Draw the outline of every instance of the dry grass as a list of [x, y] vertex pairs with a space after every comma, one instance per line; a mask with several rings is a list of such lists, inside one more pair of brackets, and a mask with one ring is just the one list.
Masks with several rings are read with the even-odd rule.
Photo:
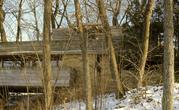
[[[81, 66], [82, 61], [81, 57], [74, 55], [72, 56], [65, 56], [63, 59], [62, 64], [69, 67], [74, 68], [76, 69], [77, 73], [76, 77], [76, 81], [74, 85], [74, 87], [65, 88], [61, 88], [55, 91], [54, 92], [54, 103], [55, 105], [64, 103], [69, 102], [73, 100], [84, 100], [84, 83], [82, 69], [82, 64]], [[95, 60], [96, 56], [90, 56], [90, 70], [92, 75], [91, 80], [92, 80], [93, 92], [93, 97], [97, 96], [101, 94], [110, 93], [115, 91], [115, 83], [112, 78], [110, 73], [108, 64], [107, 59], [105, 56], [100, 64], [102, 68], [101, 74], [97, 73], [95, 70]], [[17, 105], [16, 103], [15, 106], [10, 107], [9, 110], [43, 110], [44, 100], [43, 96], [36, 96], [38, 97], [22, 98], [21, 100], [17, 101]], [[126, 90], [129, 90], [134, 88], [137, 87], [137, 72], [133, 70], [122, 70], [121, 72], [121, 76], [123, 84]], [[162, 72], [160, 67], [156, 69], [147, 69], [144, 77], [144, 81], [145, 85], [157, 84], [161, 83], [162, 80], [161, 75]], [[0, 101], [0, 110], [4, 110], [4, 101]]]

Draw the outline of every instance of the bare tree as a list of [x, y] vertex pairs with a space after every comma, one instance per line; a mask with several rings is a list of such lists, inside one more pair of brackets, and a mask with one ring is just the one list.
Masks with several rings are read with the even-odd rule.
[[6, 33], [4, 29], [3, 23], [5, 18], [5, 14], [3, 8], [3, 4], [4, 0], [0, 0], [0, 27], [1, 41], [3, 42], [7, 42]]
[[32, 10], [33, 16], [34, 14], [35, 24], [35, 28], [37, 41], [41, 40], [40, 39], [40, 31], [38, 27], [39, 27], [38, 24], [38, 20], [36, 10], [37, 5], [36, 7], [36, 1], [38, 0], [33, 0], [31, 1], [30, 2], [30, 6]]
[[105, 35], [107, 43], [108, 52], [110, 59], [110, 66], [111, 74], [116, 77], [114, 77], [115, 79], [118, 92], [116, 95], [120, 97], [124, 95], [124, 91], [120, 77], [117, 65], [116, 59], [115, 52], [112, 41], [112, 36], [110, 27], [108, 22], [108, 18], [106, 14], [106, 10], [104, 6], [105, 6], [104, 3], [104, 1], [102, 0], [96, 0], [99, 12], [99, 16], [101, 21], [106, 35]]
[[118, 16], [120, 13], [121, 4], [121, 0], [116, 0], [116, 3], [114, 9], [112, 10], [113, 12], [113, 17], [112, 22], [113, 26], [117, 26], [118, 24]]
[[[20, 38], [21, 37], [22, 37], [21, 35], [21, 26], [20, 28], [21, 24], [21, 20], [22, 12], [22, 8], [23, 0], [20, 0], [19, 5], [19, 7], [17, 19], [17, 29], [16, 38], [16, 42], [19, 42]], [[21, 38], [21, 40], [23, 39]]]
[[51, 18], [51, 22], [53, 30], [55, 27], [56, 29], [56, 17], [59, 11], [60, 11], [59, 8], [59, 3], [60, 1], [59, 0], [55, 0], [55, 5], [56, 3], [54, 13], [52, 13]]
[[149, 0], [147, 4], [146, 10], [145, 13], [145, 17], [143, 30], [144, 28], [143, 33], [143, 42], [142, 53], [142, 57], [140, 57], [140, 62], [138, 72], [139, 70], [139, 76], [138, 87], [141, 87], [142, 85], [144, 72], [145, 70], [145, 66], [147, 58], [149, 43], [150, 26], [151, 19], [153, 7], [154, 7], [154, 0]]
[[89, 1], [85, 0], [83, 1], [84, 3], [85, 15], [86, 23], [89, 23], [90, 21], [88, 11], [88, 3], [87, 2]]
[[53, 99], [52, 95], [52, 91], [51, 76], [52, 78], [51, 73], [51, 50], [50, 45], [51, 31], [50, 33], [51, 26], [51, 22], [52, 6], [52, 0], [44, 0], [44, 21], [43, 38], [43, 71], [44, 85], [45, 101], [45, 109], [47, 110], [51, 110], [52, 100]]
[[162, 107], [163, 110], [173, 110], [173, 100], [174, 82], [174, 56], [173, 39], [174, 28], [173, 23], [173, 0], [164, 0], [164, 67], [163, 82], [164, 80], [163, 86], [164, 86], [163, 90]]
[[89, 70], [88, 52], [88, 39], [87, 35], [84, 32], [83, 26], [82, 23], [82, 15], [81, 13], [79, 0], [74, 0], [75, 6], [75, 12], [77, 24], [78, 29], [80, 36], [81, 41], [82, 39], [82, 43], [81, 47], [82, 51], [83, 67], [83, 71], [85, 78], [84, 76], [85, 85], [86, 101], [87, 105], [86, 103], [86, 110], [93, 110], [93, 105], [92, 92], [91, 77]]
[[[70, 22], [68, 18], [67, 12], [67, 8], [69, 0], [66, 0], [66, 3], [65, 0], [62, 0], [63, 8], [64, 6], [63, 10], [60, 21], [57, 28], [61, 28], [60, 27], [62, 24], [63, 18], [66, 17], [67, 23], [70, 24]], [[66, 14], [66, 15], [65, 16], [65, 14]], [[70, 25], [69, 24], [69, 26], [70, 26]]]

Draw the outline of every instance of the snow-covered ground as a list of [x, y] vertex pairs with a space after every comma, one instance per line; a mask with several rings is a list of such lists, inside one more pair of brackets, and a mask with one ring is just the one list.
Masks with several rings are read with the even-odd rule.
[[[97, 98], [96, 102], [98, 102], [96, 107], [98, 107], [98, 110], [162, 110], [161, 103], [162, 95], [163, 93], [162, 86], [147, 86], [147, 87], [139, 89], [134, 89], [125, 93], [127, 94], [121, 99], [116, 99], [114, 94], [113, 93], [104, 95], [105, 96], [99, 97]], [[83, 102], [78, 101], [74, 101], [72, 102], [71, 102], [56, 106], [54, 106], [54, 110], [85, 110], [85, 103]], [[179, 110], [179, 84], [175, 84], [174, 95], [174, 110]], [[93, 104], [93, 105], [95, 109], [95, 104]]]

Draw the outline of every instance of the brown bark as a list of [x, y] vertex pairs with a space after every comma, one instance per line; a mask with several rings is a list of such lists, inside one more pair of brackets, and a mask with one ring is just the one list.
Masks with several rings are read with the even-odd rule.
[[113, 11], [113, 17], [112, 22], [113, 26], [117, 26], [118, 24], [118, 19], [117, 18], [120, 13], [121, 4], [121, 0], [117, 0], [116, 3], [116, 5]]
[[[40, 39], [40, 32], [38, 26], [38, 21], [36, 11], [36, 9], [34, 5], [34, 10], [33, 11], [35, 20], [35, 24], [36, 28], [35, 26], [36, 33], [36, 37], [38, 42]], [[35, 3], [34, 4], [35, 6]]]
[[58, 13], [59, 9], [59, 0], [56, 0], [56, 5], [54, 13], [51, 14], [51, 20], [52, 28], [55, 29], [56, 27], [56, 17]]
[[173, 100], [174, 82], [174, 56], [173, 39], [174, 28], [173, 23], [173, 0], [165, 0], [164, 3], [164, 65], [163, 84], [163, 91], [162, 106], [162, 110], [172, 110], [174, 109], [173, 104]]
[[4, 29], [3, 23], [5, 18], [5, 14], [3, 8], [3, 4], [4, 0], [0, 0], [0, 27], [1, 41], [3, 42], [7, 42], [6, 33]]
[[38, 27], [38, 22], [36, 10], [36, 5], [35, 7], [36, 3], [36, 0], [32, 0], [34, 1], [31, 1], [31, 6], [34, 17], [35, 21], [35, 24], [36, 36], [37, 41], [41, 40], [40, 39], [40, 31]]
[[85, 85], [86, 101], [86, 110], [93, 110], [93, 104], [92, 91], [91, 76], [89, 70], [88, 52], [88, 38], [86, 34], [85, 35], [82, 23], [82, 15], [81, 13], [79, 0], [74, 0], [75, 6], [75, 12], [77, 24], [78, 29], [80, 36], [80, 38], [82, 41], [81, 47], [82, 51], [83, 68], [83, 72], [85, 77], [84, 76]]
[[152, 12], [154, 5], [154, 0], [149, 0], [146, 8], [145, 15], [144, 25], [143, 29], [144, 27], [143, 34], [143, 44], [142, 51], [142, 55], [140, 59], [139, 69], [138, 67], [139, 74], [138, 87], [140, 87], [144, 84], [142, 84], [143, 80], [143, 76], [145, 71], [145, 66], [147, 58], [149, 43], [150, 28], [150, 24], [152, 13]]
[[[67, 7], [69, 0], [66, 0], [66, 2], [63, 0], [62, 0], [63, 8], [64, 6], [63, 12], [61, 16], [60, 23], [59, 21], [58, 27], [59, 29], [61, 25], [64, 17], [67, 12], [65, 11], [67, 11]], [[67, 17], [66, 15], [67, 19], [69, 18]], [[68, 22], [68, 21], [67, 20], [67, 22]]]
[[108, 52], [110, 59], [110, 66], [111, 74], [116, 77], [114, 77], [115, 79], [118, 92], [116, 95], [120, 97], [124, 95], [124, 91], [120, 77], [117, 65], [116, 59], [115, 52], [112, 41], [112, 37], [111, 30], [109, 25], [108, 20], [106, 13], [106, 10], [104, 6], [105, 6], [104, 3], [104, 1], [102, 0], [96, 0], [99, 11], [100, 20], [101, 20], [104, 30], [106, 35], [105, 34], [106, 38], [105, 36], [107, 43]]
[[[21, 27], [20, 29], [21, 23], [22, 10], [22, 6], [23, 0], [20, 0], [18, 13], [17, 20], [17, 31], [16, 38], [16, 42], [19, 42], [21, 34]], [[22, 38], [21, 39], [22, 41]]]
[[45, 109], [47, 110], [51, 110], [52, 100], [53, 99], [52, 95], [52, 91], [51, 76], [52, 78], [51, 71], [51, 55], [50, 40], [51, 36], [50, 32], [51, 26], [51, 22], [50, 22], [52, 10], [52, 0], [44, 0], [44, 21], [43, 38], [43, 76], [44, 80], [43, 78], [44, 84], [43, 82], [44, 86], [45, 100]]
[[83, 67], [83, 71], [85, 78], [84, 77], [85, 82], [85, 86], [86, 102], [86, 110], [93, 110], [93, 103], [92, 92], [91, 77], [89, 70], [89, 66], [88, 53], [88, 38], [86, 34], [84, 32], [82, 21], [82, 17], [81, 13], [79, 0], [74, 0], [75, 6], [75, 13], [76, 17], [77, 25], [81, 40], [82, 40], [82, 45], [81, 47], [82, 51]]
[[86, 22], [89, 23], [90, 21], [88, 11], [87, 4], [87, 0], [84, 0], [84, 5], [86, 17]]

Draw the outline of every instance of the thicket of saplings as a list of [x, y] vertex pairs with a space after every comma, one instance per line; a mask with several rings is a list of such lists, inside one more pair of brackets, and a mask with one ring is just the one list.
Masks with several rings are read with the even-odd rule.
[[[15, 93], [11, 94], [13, 93], [8, 94], [8, 91], [6, 88], [7, 91], [4, 91], [5, 94], [1, 94], [0, 106], [0, 110], [8, 109], [17, 110], [31, 109], [36, 110], [43, 110], [44, 104], [44, 97], [42, 93], [42, 89], [39, 95], [38, 91], [33, 90], [35, 91], [32, 92], [36, 94], [28, 93], [30, 94]], [[110, 74], [109, 66], [109, 62], [105, 60], [103, 62], [102, 60], [99, 64], [91, 65], [90, 66], [90, 71], [92, 75], [91, 81], [92, 79], [93, 93], [93, 97], [95, 101], [97, 97], [99, 99], [103, 97], [101, 96], [107, 93], [112, 93], [116, 91], [116, 88], [115, 83], [113, 79], [113, 75]], [[82, 69], [78, 61], [76, 64], [74, 63], [75, 66], [80, 68], [74, 68], [78, 71], [74, 73], [74, 75], [75, 79], [72, 86], [68, 87], [63, 87], [54, 89], [53, 96], [54, 94], [54, 101], [53, 105], [58, 105], [73, 102], [71, 101], [77, 100], [81, 101], [85, 100], [85, 96], [84, 85], [85, 82], [83, 77]], [[137, 87], [138, 77], [137, 70], [137, 66], [133, 66], [133, 65], [137, 65], [138, 62], [133, 61], [131, 60], [135, 59], [127, 56], [123, 57], [123, 61], [120, 62], [120, 71], [123, 85], [126, 91], [130, 90]], [[162, 82], [162, 65], [160, 64], [155, 65], [147, 64], [146, 67], [144, 79], [144, 85], [150, 85], [161, 84]], [[102, 100], [99, 100], [94, 102], [98, 105], [102, 104]], [[96, 68], [96, 65], [98, 65], [98, 68]]]

